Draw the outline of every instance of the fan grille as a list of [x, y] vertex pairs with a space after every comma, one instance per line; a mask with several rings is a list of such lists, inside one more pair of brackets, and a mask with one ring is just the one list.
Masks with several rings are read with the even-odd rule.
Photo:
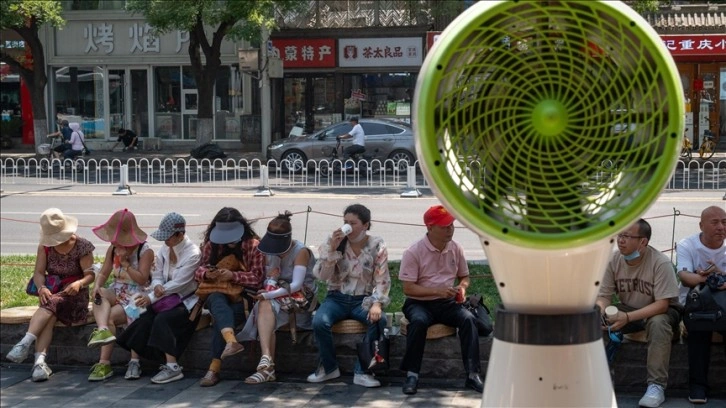
[[427, 57], [418, 80], [414, 117], [419, 155], [425, 172], [438, 196], [461, 220], [481, 234], [517, 242], [531, 247], [580, 245], [610, 236], [633, 221], [653, 202], [673, 172], [683, 130], [683, 94], [675, 65], [656, 33], [634, 12], [618, 2], [548, 2], [478, 2], [450, 25]]

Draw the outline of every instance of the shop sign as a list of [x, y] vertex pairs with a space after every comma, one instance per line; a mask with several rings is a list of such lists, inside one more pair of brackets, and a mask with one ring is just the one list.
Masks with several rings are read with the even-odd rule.
[[721, 56], [726, 57], [726, 34], [717, 34], [695, 35], [662, 35], [661, 38], [663, 42], [673, 56]]
[[[55, 56], [59, 57], [72, 56], [96, 56], [121, 57], [135, 55], [153, 57], [158, 58], [159, 55], [187, 55], [190, 37], [188, 32], [176, 30], [160, 36], [154, 35], [152, 27], [142, 20], [84, 21], [68, 21], [62, 30], [55, 30]], [[231, 41], [223, 41], [221, 50], [223, 55], [236, 55], [236, 44]]]
[[363, 101], [366, 101], [367, 99], [367, 95], [363, 93], [360, 89], [355, 89], [357, 90], [352, 90], [351, 95], [351, 99]]
[[338, 40], [338, 63], [340, 67], [387, 67], [418, 66], [422, 65], [422, 37], [400, 37], [398, 38], [346, 38]]
[[272, 40], [272, 53], [283, 61], [283, 68], [330, 68], [335, 67], [335, 40], [331, 38], [283, 38]]

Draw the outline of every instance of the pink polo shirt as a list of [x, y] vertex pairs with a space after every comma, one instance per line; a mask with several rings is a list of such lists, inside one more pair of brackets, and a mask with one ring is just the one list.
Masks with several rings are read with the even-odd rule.
[[[400, 266], [399, 277], [400, 281], [409, 281], [425, 287], [450, 287], [454, 286], [456, 279], [468, 276], [469, 272], [462, 247], [454, 241], [450, 241], [441, 252], [430, 243], [428, 237], [424, 237], [404, 251]], [[437, 296], [409, 297], [419, 300], [436, 300]]]

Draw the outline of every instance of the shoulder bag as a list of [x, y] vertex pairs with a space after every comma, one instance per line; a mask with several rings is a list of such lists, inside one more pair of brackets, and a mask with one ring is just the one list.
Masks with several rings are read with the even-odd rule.
[[687, 295], [686, 300], [683, 320], [688, 331], [726, 331], [726, 290], [713, 289], [708, 285], [702, 284], [691, 289]]
[[387, 371], [389, 367], [389, 358], [390, 340], [384, 330], [381, 330], [381, 324], [377, 324], [378, 333], [376, 338], [371, 339], [366, 335], [362, 341], [356, 345], [359, 362], [363, 370], [373, 373], [376, 372]]
[[488, 336], [493, 330], [493, 325], [491, 319], [490, 312], [486, 305], [483, 302], [483, 298], [481, 294], [471, 294], [463, 304], [463, 307], [473, 314], [475, 318], [475, 322], [479, 336]]

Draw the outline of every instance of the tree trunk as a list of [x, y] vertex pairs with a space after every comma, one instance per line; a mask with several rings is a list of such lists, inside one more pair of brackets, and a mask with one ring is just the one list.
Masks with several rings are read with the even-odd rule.
[[[214, 95], [213, 91], [215, 86], [216, 78], [216, 68], [207, 63], [197, 81], [198, 102], [197, 121], [197, 137], [196, 135], [197, 144], [200, 145], [210, 142], [213, 138], [214, 132], [213, 126], [214, 104]], [[209, 74], [213, 69], [215, 74]]]

